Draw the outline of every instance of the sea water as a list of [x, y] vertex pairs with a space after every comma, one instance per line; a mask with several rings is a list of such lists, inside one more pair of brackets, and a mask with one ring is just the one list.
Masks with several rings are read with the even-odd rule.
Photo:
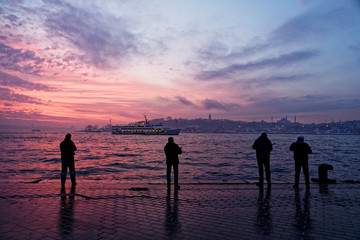
[[[100, 133], [72, 132], [72, 138], [78, 149], [75, 156], [75, 165], [78, 180], [119, 181], [132, 181], [156, 183], [165, 182], [166, 167], [164, 149], [168, 136], [120, 135], [113, 135], [108, 132]], [[254, 181], [258, 180], [258, 171], [255, 153], [251, 146], [260, 134], [201, 134], [182, 133], [174, 137], [175, 141], [182, 148], [183, 153], [180, 157], [180, 164], [179, 169], [180, 181], [187, 182], [204, 182], [208, 181], [219, 182]], [[54, 180], [60, 178], [60, 169], [61, 163], [59, 145], [66, 133], [42, 132], [30, 132], [26, 133], [0, 133], [0, 171], [1, 181], [19, 181], [30, 182], [36, 180]], [[305, 140], [311, 147], [313, 151], [309, 158], [310, 177], [317, 177], [317, 166], [323, 162], [333, 166], [335, 170], [329, 171], [329, 177], [338, 181], [351, 180], [360, 181], [360, 135], [305, 135]], [[269, 134], [269, 138], [274, 144], [270, 162], [272, 182], [293, 182], [294, 176], [294, 162], [292, 153], [289, 149], [290, 144], [296, 140], [297, 136], [293, 134]]]

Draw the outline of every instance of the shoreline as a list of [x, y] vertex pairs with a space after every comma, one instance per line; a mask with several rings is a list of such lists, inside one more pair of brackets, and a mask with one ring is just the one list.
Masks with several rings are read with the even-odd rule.
[[0, 238], [9, 239], [136, 239], [197, 239], [201, 240], [220, 239], [358, 239], [360, 232], [360, 184], [330, 184], [323, 189], [317, 184], [311, 184], [310, 192], [305, 190], [305, 185], [300, 185], [300, 189], [293, 189], [291, 184], [272, 184], [272, 188], [262, 188], [252, 184], [231, 184], [227, 183], [209, 184], [181, 184], [181, 190], [167, 189], [165, 184], [142, 185], [96, 182], [79, 182], [75, 189], [70, 189], [70, 182], [62, 192], [58, 181], [33, 184], [15, 183], [0, 183], [0, 214], [4, 217], [0, 221]]

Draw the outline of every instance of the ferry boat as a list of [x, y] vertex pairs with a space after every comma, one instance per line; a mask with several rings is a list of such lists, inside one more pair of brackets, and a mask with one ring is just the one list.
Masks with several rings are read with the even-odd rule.
[[136, 125], [116, 125], [112, 126], [112, 134], [134, 135], [177, 135], [180, 133], [181, 129], [171, 129], [167, 127], [165, 127], [161, 124], [150, 124], [145, 115], [145, 122], [142, 122]]

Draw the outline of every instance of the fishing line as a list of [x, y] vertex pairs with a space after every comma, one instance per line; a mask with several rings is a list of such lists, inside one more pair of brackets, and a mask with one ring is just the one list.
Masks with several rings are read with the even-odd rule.
[[[151, 171], [153, 170], [161, 164], [167, 159], [165, 158], [162, 160], [154, 166], [151, 168], [145, 171]], [[147, 179], [147, 180], [158, 179], [158, 176], [149, 176]], [[144, 190], [144, 189], [136, 187], [135, 189], [134, 187], [129, 190]], [[138, 177], [134, 178], [134, 179], [138, 180], [142, 180], [142, 178]]]
[[167, 159], [165, 157], [163, 160], [153, 167], [149, 169], [152, 170], [153, 170], [161, 164]]

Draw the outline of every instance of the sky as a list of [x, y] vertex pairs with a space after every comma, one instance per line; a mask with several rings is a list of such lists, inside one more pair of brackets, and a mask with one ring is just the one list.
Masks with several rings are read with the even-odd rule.
[[206, 118], [211, 113], [213, 119], [226, 119], [246, 121], [275, 120], [286, 116], [304, 123], [355, 120], [360, 120], [360, 0], [280, 0], [274, 1], [258, 0], [184, 0], [180, 1], [154, 0], [0, 0], [0, 125], [60, 126], [79, 127], [89, 124], [106, 125], [111, 120], [112, 124], [133, 122], [142, 120], [145, 113], [149, 119], [172, 117], [177, 118]]

